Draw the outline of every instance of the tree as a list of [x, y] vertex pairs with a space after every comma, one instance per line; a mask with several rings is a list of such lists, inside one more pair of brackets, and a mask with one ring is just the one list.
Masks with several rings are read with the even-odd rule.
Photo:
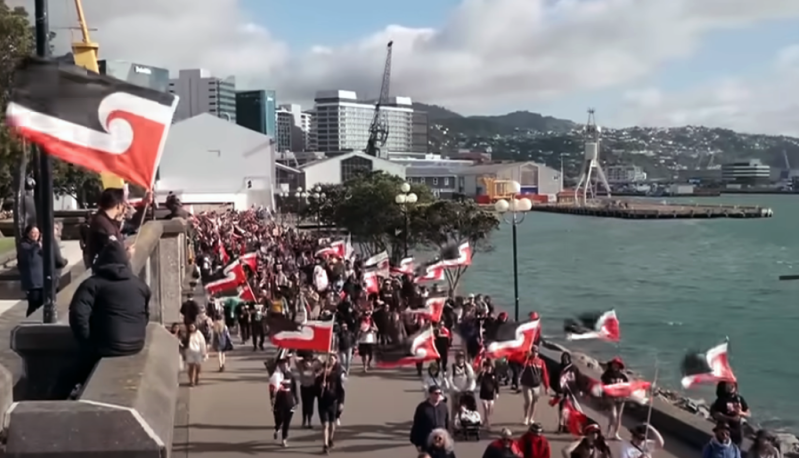
[[79, 208], [87, 208], [91, 202], [95, 202], [102, 190], [102, 183], [99, 174], [56, 158], [52, 158], [53, 170], [53, 190], [56, 195], [63, 196], [67, 195], [75, 198]]
[[401, 186], [404, 182], [402, 178], [380, 171], [361, 174], [340, 185], [324, 185], [320, 186], [325, 196], [324, 200], [311, 198], [301, 213], [307, 216], [319, 216], [322, 222], [332, 224], [349, 232], [365, 253], [373, 254], [386, 250], [393, 261], [398, 262], [404, 255], [405, 236], [409, 246], [425, 242], [412, 230], [405, 234], [406, 210], [410, 227], [415, 227], [417, 218], [424, 206], [433, 202], [432, 192], [425, 186], [411, 185], [411, 191], [417, 195], [417, 203], [404, 206], [398, 205], [395, 200]]
[[[413, 232], [417, 233], [421, 239], [429, 245], [441, 250], [452, 244], [459, 244], [466, 241], [470, 244], [473, 258], [478, 251], [485, 251], [491, 248], [489, 241], [491, 233], [499, 227], [500, 222], [496, 215], [477, 206], [474, 202], [465, 201], [439, 200], [429, 205], [421, 208], [422, 212], [414, 221]], [[469, 266], [460, 267], [447, 269], [445, 275], [451, 292], [455, 291], [462, 276]]]

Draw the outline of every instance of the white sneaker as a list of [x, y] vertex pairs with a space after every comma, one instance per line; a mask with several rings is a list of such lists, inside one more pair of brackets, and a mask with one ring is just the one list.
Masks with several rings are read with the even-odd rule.
[[523, 422], [523, 426], [524, 425], [526, 426], [530, 424], [530, 422], [529, 418], [524, 418]]
[[281, 443], [282, 447], [288, 447], [287, 440], [285, 439], [283, 439]]
[[341, 422], [340, 419], [337, 419], [336, 422], [337, 426], [341, 426]]

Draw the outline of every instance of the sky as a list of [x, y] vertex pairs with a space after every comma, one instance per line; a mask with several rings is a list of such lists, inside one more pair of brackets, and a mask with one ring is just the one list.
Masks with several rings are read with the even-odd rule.
[[[524, 110], [584, 122], [588, 106], [596, 109], [598, 123], [609, 127], [704, 125], [754, 133], [799, 135], [799, 0], [411, 0], [379, 2], [360, 0], [83, 0], [86, 17], [102, 57], [170, 68], [204, 68], [221, 77], [235, 75], [241, 89], [275, 89], [280, 103], [311, 104], [316, 90], [335, 89], [354, 90], [365, 99], [378, 96], [387, 41], [394, 40], [391, 96], [408, 96], [417, 101], [445, 106], [462, 114], [496, 114]], [[62, 29], [76, 24], [73, 0], [50, 0], [51, 25], [59, 35], [57, 50], [67, 51], [70, 32]], [[5, 0], [12, 5], [33, 6], [33, 0]]]

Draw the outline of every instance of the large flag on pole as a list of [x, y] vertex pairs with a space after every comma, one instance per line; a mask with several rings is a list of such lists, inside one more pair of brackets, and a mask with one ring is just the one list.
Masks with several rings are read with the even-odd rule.
[[151, 189], [178, 99], [175, 95], [133, 85], [111, 77], [94, 73], [73, 65], [63, 64], [40, 58], [31, 57], [24, 60], [15, 72], [11, 98], [6, 113], [7, 121], [21, 137], [40, 146], [50, 155], [100, 173], [111, 173], [129, 182]]

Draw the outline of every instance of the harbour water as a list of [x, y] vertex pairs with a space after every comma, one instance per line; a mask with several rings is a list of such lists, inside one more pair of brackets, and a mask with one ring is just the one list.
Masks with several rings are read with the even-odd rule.
[[[760, 205], [774, 209], [774, 219], [725, 220], [628, 221], [531, 212], [518, 228], [518, 245], [521, 311], [537, 310], [542, 316], [544, 336], [561, 339], [563, 319], [582, 312], [615, 309], [621, 324], [622, 342], [616, 345], [594, 341], [580, 348], [601, 359], [620, 355], [631, 368], [652, 378], [656, 363], [661, 370], [658, 385], [679, 388], [680, 363], [687, 349], [705, 350], [729, 337], [731, 363], [756, 421], [766, 427], [796, 431], [799, 427], [799, 400], [792, 391], [793, 383], [799, 379], [799, 364], [795, 358], [798, 348], [793, 333], [799, 325], [799, 281], [778, 281], [779, 275], [799, 273], [799, 196], [752, 195], [697, 199], [703, 203]], [[491, 295], [504, 310], [513, 311], [512, 245], [509, 226], [505, 224], [492, 239], [492, 251], [476, 253], [472, 267], [465, 273], [460, 293], [479, 292]], [[713, 400], [712, 389], [687, 392], [689, 397]]]

